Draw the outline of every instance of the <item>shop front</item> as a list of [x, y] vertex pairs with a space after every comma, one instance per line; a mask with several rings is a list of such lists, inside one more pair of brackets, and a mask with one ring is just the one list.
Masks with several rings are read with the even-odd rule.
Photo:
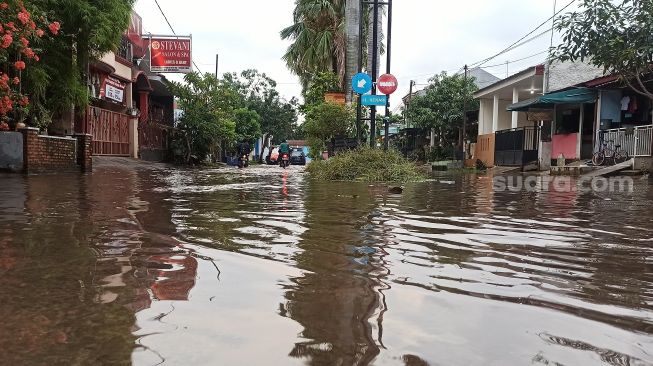
[[537, 111], [539, 116], [548, 116], [538, 122], [542, 131], [540, 142], [540, 164], [545, 166], [552, 160], [569, 162], [584, 159], [591, 159], [595, 142], [594, 137], [596, 114], [597, 93], [594, 89], [582, 88], [572, 88], [565, 90], [547, 94], [521, 102], [513, 104], [508, 107], [508, 111], [521, 111], [529, 113]]

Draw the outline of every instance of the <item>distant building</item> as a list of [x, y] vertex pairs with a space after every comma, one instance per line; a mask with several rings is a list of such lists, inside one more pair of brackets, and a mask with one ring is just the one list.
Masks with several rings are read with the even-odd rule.
[[473, 77], [476, 85], [478, 89], [482, 89], [497, 82], [501, 80], [501, 79], [479, 67], [468, 69], [468, 77]]
[[[497, 82], [501, 80], [501, 79], [479, 67], [468, 70], [468, 78], [474, 78], [474, 82], [478, 89], [482, 89]], [[425, 95], [427, 89], [422, 89], [418, 90], [412, 92], [412, 98]], [[408, 105], [411, 97], [411, 93], [405, 95], [402, 99], [404, 105]], [[462, 72], [461, 72], [455, 75], [462, 75]]]

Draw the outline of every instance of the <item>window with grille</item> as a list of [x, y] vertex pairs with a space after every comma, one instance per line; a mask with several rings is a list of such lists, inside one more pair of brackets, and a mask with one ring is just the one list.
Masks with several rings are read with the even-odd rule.
[[132, 60], [132, 54], [131, 43], [129, 42], [127, 38], [123, 37], [120, 44], [117, 52], [117, 56], [131, 62]]

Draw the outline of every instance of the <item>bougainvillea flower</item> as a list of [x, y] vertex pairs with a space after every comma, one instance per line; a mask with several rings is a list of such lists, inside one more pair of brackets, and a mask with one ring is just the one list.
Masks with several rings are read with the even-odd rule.
[[57, 35], [60, 29], [60, 23], [56, 21], [54, 22], [53, 22], [48, 26], [50, 31], [55, 35]]

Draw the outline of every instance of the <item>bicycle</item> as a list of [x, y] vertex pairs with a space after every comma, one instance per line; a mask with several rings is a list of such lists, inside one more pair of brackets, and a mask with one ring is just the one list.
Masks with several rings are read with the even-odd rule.
[[[592, 157], [592, 161], [593, 165], [598, 166], [602, 166], [606, 160], [611, 160], [613, 165], [618, 164], [625, 162], [629, 160], [629, 156], [627, 151], [621, 148], [622, 145], [615, 145], [613, 140], [602, 141], [598, 152], [594, 153]], [[613, 144], [615, 146], [610, 148], [609, 143]]]

